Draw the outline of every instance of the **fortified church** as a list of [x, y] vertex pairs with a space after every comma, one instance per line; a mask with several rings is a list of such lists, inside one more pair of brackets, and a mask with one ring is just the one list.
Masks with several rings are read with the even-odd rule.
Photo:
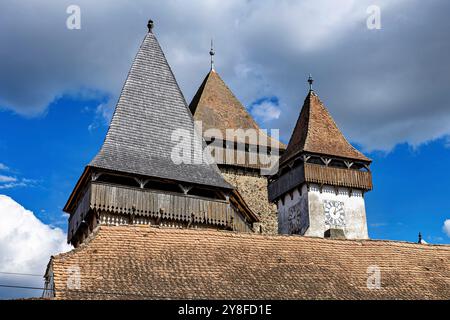
[[[61, 299], [385, 299], [450, 298], [450, 247], [369, 239], [364, 197], [372, 188], [371, 161], [348, 142], [313, 88], [313, 78], [308, 78], [309, 88], [288, 145], [283, 144], [258, 125], [214, 68], [214, 50], [211, 48], [211, 67], [191, 102], [187, 103], [154, 33], [153, 22], [149, 20], [147, 33], [129, 71], [103, 144], [98, 153], [84, 169], [64, 208], [69, 215], [68, 240], [74, 247], [72, 251], [51, 257], [46, 272], [45, 298]], [[174, 161], [173, 149], [180, 146], [191, 154], [208, 152], [212, 161], [195, 163]], [[188, 144], [172, 138], [177, 129], [198, 143]], [[372, 284], [367, 270], [376, 270], [381, 277]]]

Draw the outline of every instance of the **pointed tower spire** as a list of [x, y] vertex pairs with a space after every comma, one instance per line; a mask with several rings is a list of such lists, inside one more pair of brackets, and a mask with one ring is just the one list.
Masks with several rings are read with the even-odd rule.
[[194, 125], [190, 114], [186, 107], [186, 103], [175, 78], [152, 29], [153, 23], [151, 19], [147, 25], [149, 30], [145, 37], [133, 63], [115, 110], [105, 141], [100, 151], [91, 162], [89, 166], [105, 169], [173, 180], [226, 188], [230, 187], [222, 178], [216, 169], [206, 164], [201, 164], [193, 166], [184, 164], [175, 164], [171, 159], [171, 151], [173, 147], [173, 143], [170, 139], [172, 132], [179, 128], [185, 129], [189, 132], [194, 132]]
[[[209, 129], [219, 129], [222, 133], [223, 137], [226, 137], [227, 129], [245, 129], [243, 130], [253, 129], [257, 131], [261, 130], [258, 125], [243, 105], [236, 97], [217, 72], [213, 68], [213, 63], [212, 69], [206, 76], [190, 103], [189, 107], [196, 121], [202, 121], [202, 125], [203, 133], [210, 131]], [[271, 140], [273, 147], [277, 146], [281, 149], [285, 150], [285, 145], [280, 142], [269, 137], [265, 133], [261, 133], [264, 138], [257, 142], [267, 145]], [[207, 136], [203, 136], [208, 140], [212, 137]]]
[[[183, 227], [191, 227], [191, 223], [204, 226], [215, 225], [221, 228], [238, 228], [250, 232], [253, 222], [258, 221], [257, 217], [241, 199], [239, 194], [222, 176], [216, 164], [210, 163], [202, 158], [204, 141], [198, 141], [195, 125], [182, 93], [155, 35], [152, 31], [153, 24], [151, 20], [147, 24], [148, 32], [145, 36], [131, 67], [117, 103], [106, 137], [100, 150], [86, 168], [63, 210], [71, 214], [69, 224], [68, 239], [75, 247], [83, 242], [87, 235], [99, 224], [107, 223], [111, 218], [122, 223], [131, 224], [135, 223], [135, 217], [139, 216], [139, 223], [148, 224], [165, 224], [164, 219]], [[180, 130], [191, 139], [180, 144], [172, 138], [179, 139]], [[214, 212], [210, 219], [204, 217], [205, 212]]]
[[[287, 148], [280, 161], [280, 165], [286, 164], [302, 153], [308, 153], [331, 157], [338, 157], [355, 161], [360, 161], [368, 164], [372, 161], [356, 149], [349, 143], [337, 126], [334, 120], [315, 92], [311, 89], [304, 102], [301, 112]], [[312, 87], [312, 78], [307, 80]]]
[[211, 39], [211, 48], [209, 53], [211, 58], [211, 71], [215, 71], [214, 64], [214, 57], [215, 53], [213, 39]]

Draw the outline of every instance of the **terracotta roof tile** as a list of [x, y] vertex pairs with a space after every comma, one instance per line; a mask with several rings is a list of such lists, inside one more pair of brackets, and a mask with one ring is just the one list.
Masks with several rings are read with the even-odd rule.
[[[52, 258], [48, 270], [53, 270], [54, 284], [57, 299], [145, 299], [149, 298], [176, 299], [374, 299], [450, 299], [450, 246], [438, 246], [388, 241], [356, 240], [337, 240], [291, 236], [275, 236], [218, 231], [130, 226], [103, 227], [96, 230], [87, 243], [72, 251]], [[381, 289], [367, 289], [368, 266], [378, 266], [381, 272]], [[68, 290], [67, 283], [74, 267], [80, 270], [80, 290]]]
[[281, 158], [280, 163], [282, 164], [296, 156], [302, 152], [307, 152], [340, 157], [368, 162], [372, 161], [365, 156], [350, 144], [339, 129], [328, 111], [314, 91], [310, 91], [305, 100], [299, 117], [293, 133], [290, 140], [286, 151]]
[[[225, 139], [226, 136], [226, 129], [251, 129], [260, 130], [259, 126], [245, 108], [228, 87], [216, 71], [211, 70], [207, 75], [198, 90], [191, 102], [189, 107], [196, 121], [202, 121], [203, 128], [203, 132], [209, 129], [219, 129]], [[287, 147], [273, 138], [272, 146], [279, 146], [280, 149], [284, 149]], [[258, 141], [259, 144], [266, 145], [270, 138], [264, 134], [264, 141]]]

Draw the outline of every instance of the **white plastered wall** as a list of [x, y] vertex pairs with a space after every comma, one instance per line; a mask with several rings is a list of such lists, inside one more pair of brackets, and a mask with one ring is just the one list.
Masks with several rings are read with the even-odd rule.
[[350, 190], [347, 188], [336, 188], [332, 186], [323, 186], [321, 189], [318, 185], [310, 184], [309, 191], [305, 184], [301, 186], [301, 192], [297, 189], [291, 193], [283, 195], [284, 201], [278, 200], [278, 228], [280, 234], [297, 234], [318, 237], [324, 237], [324, 232], [331, 227], [325, 223], [325, 219], [324, 200], [343, 202], [345, 215], [345, 226], [342, 228], [347, 239], [367, 239], [368, 235], [364, 196], [361, 190]]

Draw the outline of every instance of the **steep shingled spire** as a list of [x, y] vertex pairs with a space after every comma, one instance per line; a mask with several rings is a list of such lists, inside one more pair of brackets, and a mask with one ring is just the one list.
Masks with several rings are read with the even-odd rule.
[[322, 155], [326, 155], [339, 157], [366, 162], [372, 161], [353, 147], [346, 139], [338, 127], [328, 111], [315, 92], [310, 90], [305, 100], [295, 128], [290, 140], [286, 151], [281, 158], [280, 163], [282, 165], [301, 153], [306, 152]]
[[[171, 138], [172, 134], [177, 130], [185, 130], [192, 138], [195, 134], [193, 118], [188, 109], [183, 95], [160, 46], [152, 30], [153, 24], [151, 19], [148, 25], [149, 29], [136, 56], [123, 88], [102, 148], [90, 164], [91, 167], [178, 181], [225, 188], [232, 188], [223, 179], [215, 165], [201, 164], [176, 164], [172, 161], [171, 153], [176, 144]], [[191, 142], [191, 155], [196, 151]]]

